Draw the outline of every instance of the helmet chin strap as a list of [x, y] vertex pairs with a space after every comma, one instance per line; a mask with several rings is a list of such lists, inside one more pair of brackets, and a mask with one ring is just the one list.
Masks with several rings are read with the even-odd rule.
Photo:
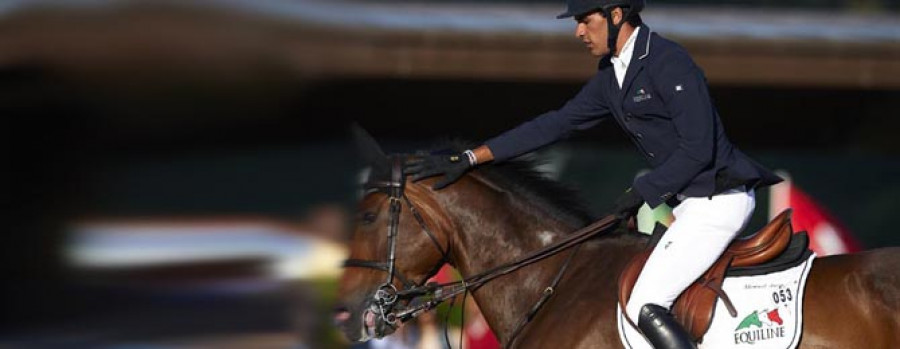
[[622, 26], [625, 22], [631, 12], [631, 7], [626, 7], [622, 8], [623, 15], [618, 25], [614, 24], [612, 12], [615, 7], [608, 7], [601, 10], [606, 18], [607, 19], [608, 33], [608, 37], [607, 44], [611, 55], [616, 55], [617, 45], [617, 40], [620, 30]]

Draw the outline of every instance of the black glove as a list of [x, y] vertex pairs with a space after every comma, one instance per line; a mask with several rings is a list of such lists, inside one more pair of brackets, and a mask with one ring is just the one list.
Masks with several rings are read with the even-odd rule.
[[632, 188], [628, 188], [615, 202], [612, 211], [613, 214], [622, 219], [625, 219], [635, 215], [644, 202], [644, 201], [637, 191]]
[[404, 172], [414, 176], [410, 177], [413, 182], [426, 178], [439, 175], [444, 175], [444, 178], [436, 182], [431, 188], [438, 190], [443, 188], [455, 182], [474, 166], [465, 153], [457, 153], [455, 154], [445, 154], [427, 155], [420, 157], [415, 157], [406, 161]]

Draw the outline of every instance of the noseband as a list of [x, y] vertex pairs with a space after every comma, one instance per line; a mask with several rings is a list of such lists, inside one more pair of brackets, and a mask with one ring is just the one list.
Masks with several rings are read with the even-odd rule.
[[[343, 263], [343, 267], [359, 267], [379, 270], [387, 273], [386, 281], [378, 287], [372, 299], [373, 303], [377, 308], [382, 322], [396, 329], [398, 319], [405, 321], [416, 315], [410, 312], [403, 312], [399, 317], [393, 311], [398, 300], [403, 299], [410, 300], [417, 296], [427, 293], [432, 288], [424, 285], [427, 279], [416, 283], [402, 275], [396, 268], [396, 248], [400, 216], [402, 209], [402, 201], [406, 203], [417, 222], [441, 254], [441, 260], [425, 275], [434, 275], [448, 260], [448, 249], [442, 248], [439, 242], [404, 192], [405, 179], [402, 168], [402, 159], [398, 157], [392, 157], [391, 181], [369, 181], [365, 186], [367, 190], [375, 190], [386, 193], [389, 197], [388, 250], [388, 262], [381, 262], [357, 259], [348, 259]], [[403, 285], [403, 289], [398, 291], [394, 283], [395, 276]], [[376, 335], [380, 337], [384, 335], [382, 330], [376, 327]]]

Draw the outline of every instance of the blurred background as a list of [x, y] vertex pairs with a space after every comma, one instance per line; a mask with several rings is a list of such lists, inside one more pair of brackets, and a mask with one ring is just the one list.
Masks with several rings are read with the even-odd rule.
[[[361, 168], [349, 138], [349, 124], [357, 120], [391, 152], [411, 152], [448, 137], [482, 141], [567, 101], [595, 71], [596, 62], [573, 37], [574, 21], [553, 19], [565, 6], [562, 0], [428, 1], [176, 0], [0, 0], [0, 111], [6, 143], [2, 280], [1, 347], [224, 348], [347, 348], [331, 327], [330, 311]], [[900, 245], [894, 216], [900, 206], [900, 0], [659, 0], [650, 1], [643, 17], [653, 30], [684, 45], [705, 71], [730, 138], [748, 154], [792, 179], [788, 190], [758, 192], [759, 204], [749, 231], [763, 226], [771, 211], [790, 205], [813, 205], [828, 227], [802, 227], [823, 232], [822, 254]], [[549, 175], [579, 189], [591, 208], [600, 214], [646, 165], [615, 124], [606, 123], [535, 154]]]

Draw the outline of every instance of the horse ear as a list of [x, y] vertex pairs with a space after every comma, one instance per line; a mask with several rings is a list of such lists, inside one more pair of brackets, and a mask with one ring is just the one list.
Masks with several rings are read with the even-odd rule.
[[351, 126], [353, 137], [360, 155], [366, 164], [372, 166], [376, 170], [385, 170], [389, 169], [389, 160], [379, 145], [371, 135], [361, 127], [358, 123], [354, 122]]

